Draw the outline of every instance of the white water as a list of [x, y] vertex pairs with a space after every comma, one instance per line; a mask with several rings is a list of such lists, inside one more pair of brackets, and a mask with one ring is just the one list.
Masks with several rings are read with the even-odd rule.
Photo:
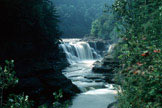
[[62, 45], [61, 43], [60, 46], [64, 51], [66, 55], [68, 62], [71, 64], [75, 63], [79, 61], [88, 60], [92, 60], [101, 58], [101, 56], [100, 55], [96, 53], [95, 49], [91, 48], [89, 44], [86, 42], [82, 41], [79, 39], [63, 39]]
[[[112, 85], [105, 82], [105, 76], [102, 74], [93, 73], [92, 71], [93, 63], [97, 60], [101, 59], [100, 55], [96, 53], [95, 49], [91, 48], [88, 43], [81, 41], [78, 39], [66, 39], [61, 45], [60, 47], [62, 47], [70, 64], [72, 64], [70, 66], [63, 70], [64, 75], [68, 78], [72, 80], [73, 83], [79, 87], [82, 92], [82, 93], [77, 95], [73, 100], [73, 104], [68, 108], [107, 108], [108, 104], [109, 104], [115, 101], [116, 91], [117, 90], [114, 90]], [[111, 50], [111, 49], [112, 48], [108, 49]]]
[[115, 101], [115, 97], [113, 97], [117, 94], [116, 93], [114, 90], [104, 89], [95, 89], [97, 90], [92, 90], [81, 94], [77, 96], [75, 100], [74, 98], [73, 105], [69, 108], [107, 108], [108, 105]]

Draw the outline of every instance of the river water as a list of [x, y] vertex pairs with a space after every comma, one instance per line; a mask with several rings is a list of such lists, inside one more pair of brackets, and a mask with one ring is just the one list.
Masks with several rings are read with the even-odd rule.
[[73, 39], [67, 39], [66, 41], [65, 39], [61, 46], [66, 54], [68, 60], [71, 65], [63, 70], [63, 74], [69, 79], [71, 79], [72, 82], [79, 87], [82, 92], [75, 97], [74, 98], [72, 102], [72, 105], [68, 108], [107, 108], [108, 105], [116, 100], [115, 97], [117, 93], [114, 89], [112, 84], [108, 84], [105, 80], [105, 77], [107, 77], [103, 74], [93, 73], [92, 70], [94, 62], [102, 59], [100, 55], [93, 49], [95, 48], [91, 48], [88, 43]]

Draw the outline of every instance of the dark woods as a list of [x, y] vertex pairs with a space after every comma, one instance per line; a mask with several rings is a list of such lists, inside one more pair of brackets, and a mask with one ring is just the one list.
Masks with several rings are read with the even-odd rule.
[[[3, 95], [7, 95], [11, 92], [19, 93], [21, 92], [25, 92], [35, 100], [41, 104], [45, 102], [48, 98], [52, 98], [52, 93], [62, 87], [52, 87], [56, 84], [48, 85], [49, 80], [46, 82], [47, 77], [52, 76], [51, 74], [59, 76], [60, 79], [65, 81], [70, 85], [72, 85], [70, 81], [65, 78], [55, 67], [56, 62], [59, 61], [59, 52], [58, 48], [60, 32], [58, 29], [58, 22], [59, 22], [55, 7], [49, 0], [0, 0], [0, 35], [0, 66], [4, 67], [4, 60], [15, 60], [15, 66], [14, 70], [16, 71], [16, 75], [19, 79], [19, 82], [16, 88], [9, 88], [9, 90], [5, 90]], [[54, 77], [53, 80], [57, 80]]]
[[44, 52], [49, 51], [54, 48], [51, 47], [57, 47], [59, 37], [60, 33], [58, 30], [58, 17], [56, 13], [56, 11], [53, 5], [50, 1], [46, 0], [17, 0], [1, 0], [0, 3], [0, 14], [1, 12], [0, 21], [1, 30], [0, 28], [1, 33], [0, 44], [1, 51], [0, 55], [1, 61], [5, 60], [6, 59], [21, 59], [25, 57], [29, 57], [34, 56], [38, 57], [43, 56]]

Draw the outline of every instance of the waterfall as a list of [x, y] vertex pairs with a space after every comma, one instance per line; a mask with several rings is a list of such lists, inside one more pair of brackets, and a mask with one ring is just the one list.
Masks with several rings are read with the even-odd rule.
[[75, 63], [79, 61], [88, 60], [92, 60], [101, 58], [102, 57], [98, 54], [97, 53], [94, 48], [91, 48], [89, 44], [86, 42], [82, 41], [78, 39], [63, 39], [63, 41], [60, 45], [60, 48], [62, 48], [66, 55], [67, 59], [70, 64]]
[[117, 44], [113, 44], [109, 46], [108, 50], [108, 54], [111, 54], [113, 51], [116, 45]]

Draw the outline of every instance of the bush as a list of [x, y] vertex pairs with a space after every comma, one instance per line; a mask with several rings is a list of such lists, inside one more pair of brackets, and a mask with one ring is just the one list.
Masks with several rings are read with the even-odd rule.
[[33, 103], [31, 100], [30, 102], [28, 98], [30, 97], [23, 95], [25, 94], [20, 95], [16, 95], [12, 94], [9, 96], [9, 98], [6, 105], [5, 104], [4, 108], [33, 108]]
[[14, 70], [13, 71], [14, 66], [14, 62], [13, 60], [9, 61], [6, 60], [5, 62], [6, 66], [5, 64], [4, 68], [0, 67], [0, 84], [1, 94], [1, 98], [0, 96], [1, 100], [0, 103], [1, 107], [6, 108], [31, 108], [32, 104], [33, 106], [32, 101], [31, 103], [28, 99], [28, 96], [23, 95], [25, 94], [21, 95], [18, 95], [10, 94], [9, 98], [8, 96], [8, 101], [6, 102], [5, 103], [3, 99], [4, 99], [3, 95], [4, 97], [4, 91], [5, 93], [4, 89], [6, 89], [11, 86], [13, 86], [18, 83], [18, 78], [14, 75], [16, 74]]
[[117, 57], [120, 59], [121, 65], [120, 70], [118, 75], [121, 77], [120, 84], [121, 82], [121, 91], [118, 97], [118, 107], [121, 108], [161, 108], [162, 106], [162, 66], [161, 68], [162, 60], [162, 51], [161, 53], [162, 43], [161, 29], [162, 15], [162, 2], [159, 0], [117, 0], [113, 7], [116, 15], [119, 16], [121, 24], [124, 28], [123, 33], [119, 36], [122, 38], [122, 42], [119, 43], [120, 51], [119, 50], [120, 55]]
[[[14, 62], [13, 60], [9, 61], [7, 60], [5, 61], [6, 65], [5, 64], [4, 68], [0, 67], [0, 84], [1, 94], [1, 98], [0, 96], [1, 100], [0, 103], [1, 107], [6, 108], [34, 108], [34, 102], [29, 100], [29, 98], [26, 94], [25, 96], [24, 93], [19, 95], [11, 94], [9, 94], [8, 99], [7, 101], [3, 101], [4, 97], [3, 96], [5, 91], [3, 90], [6, 89], [11, 86], [13, 86], [18, 83], [18, 78], [14, 75], [16, 74], [14, 70], [13, 71], [14, 66]], [[53, 93], [55, 101], [53, 104], [53, 107], [56, 108], [68, 108], [69, 104], [69, 103], [67, 100], [65, 103], [61, 103], [59, 102], [63, 96], [62, 90], [59, 90], [58, 94], [57, 92]], [[48, 105], [43, 105], [38, 108], [48, 108]]]

